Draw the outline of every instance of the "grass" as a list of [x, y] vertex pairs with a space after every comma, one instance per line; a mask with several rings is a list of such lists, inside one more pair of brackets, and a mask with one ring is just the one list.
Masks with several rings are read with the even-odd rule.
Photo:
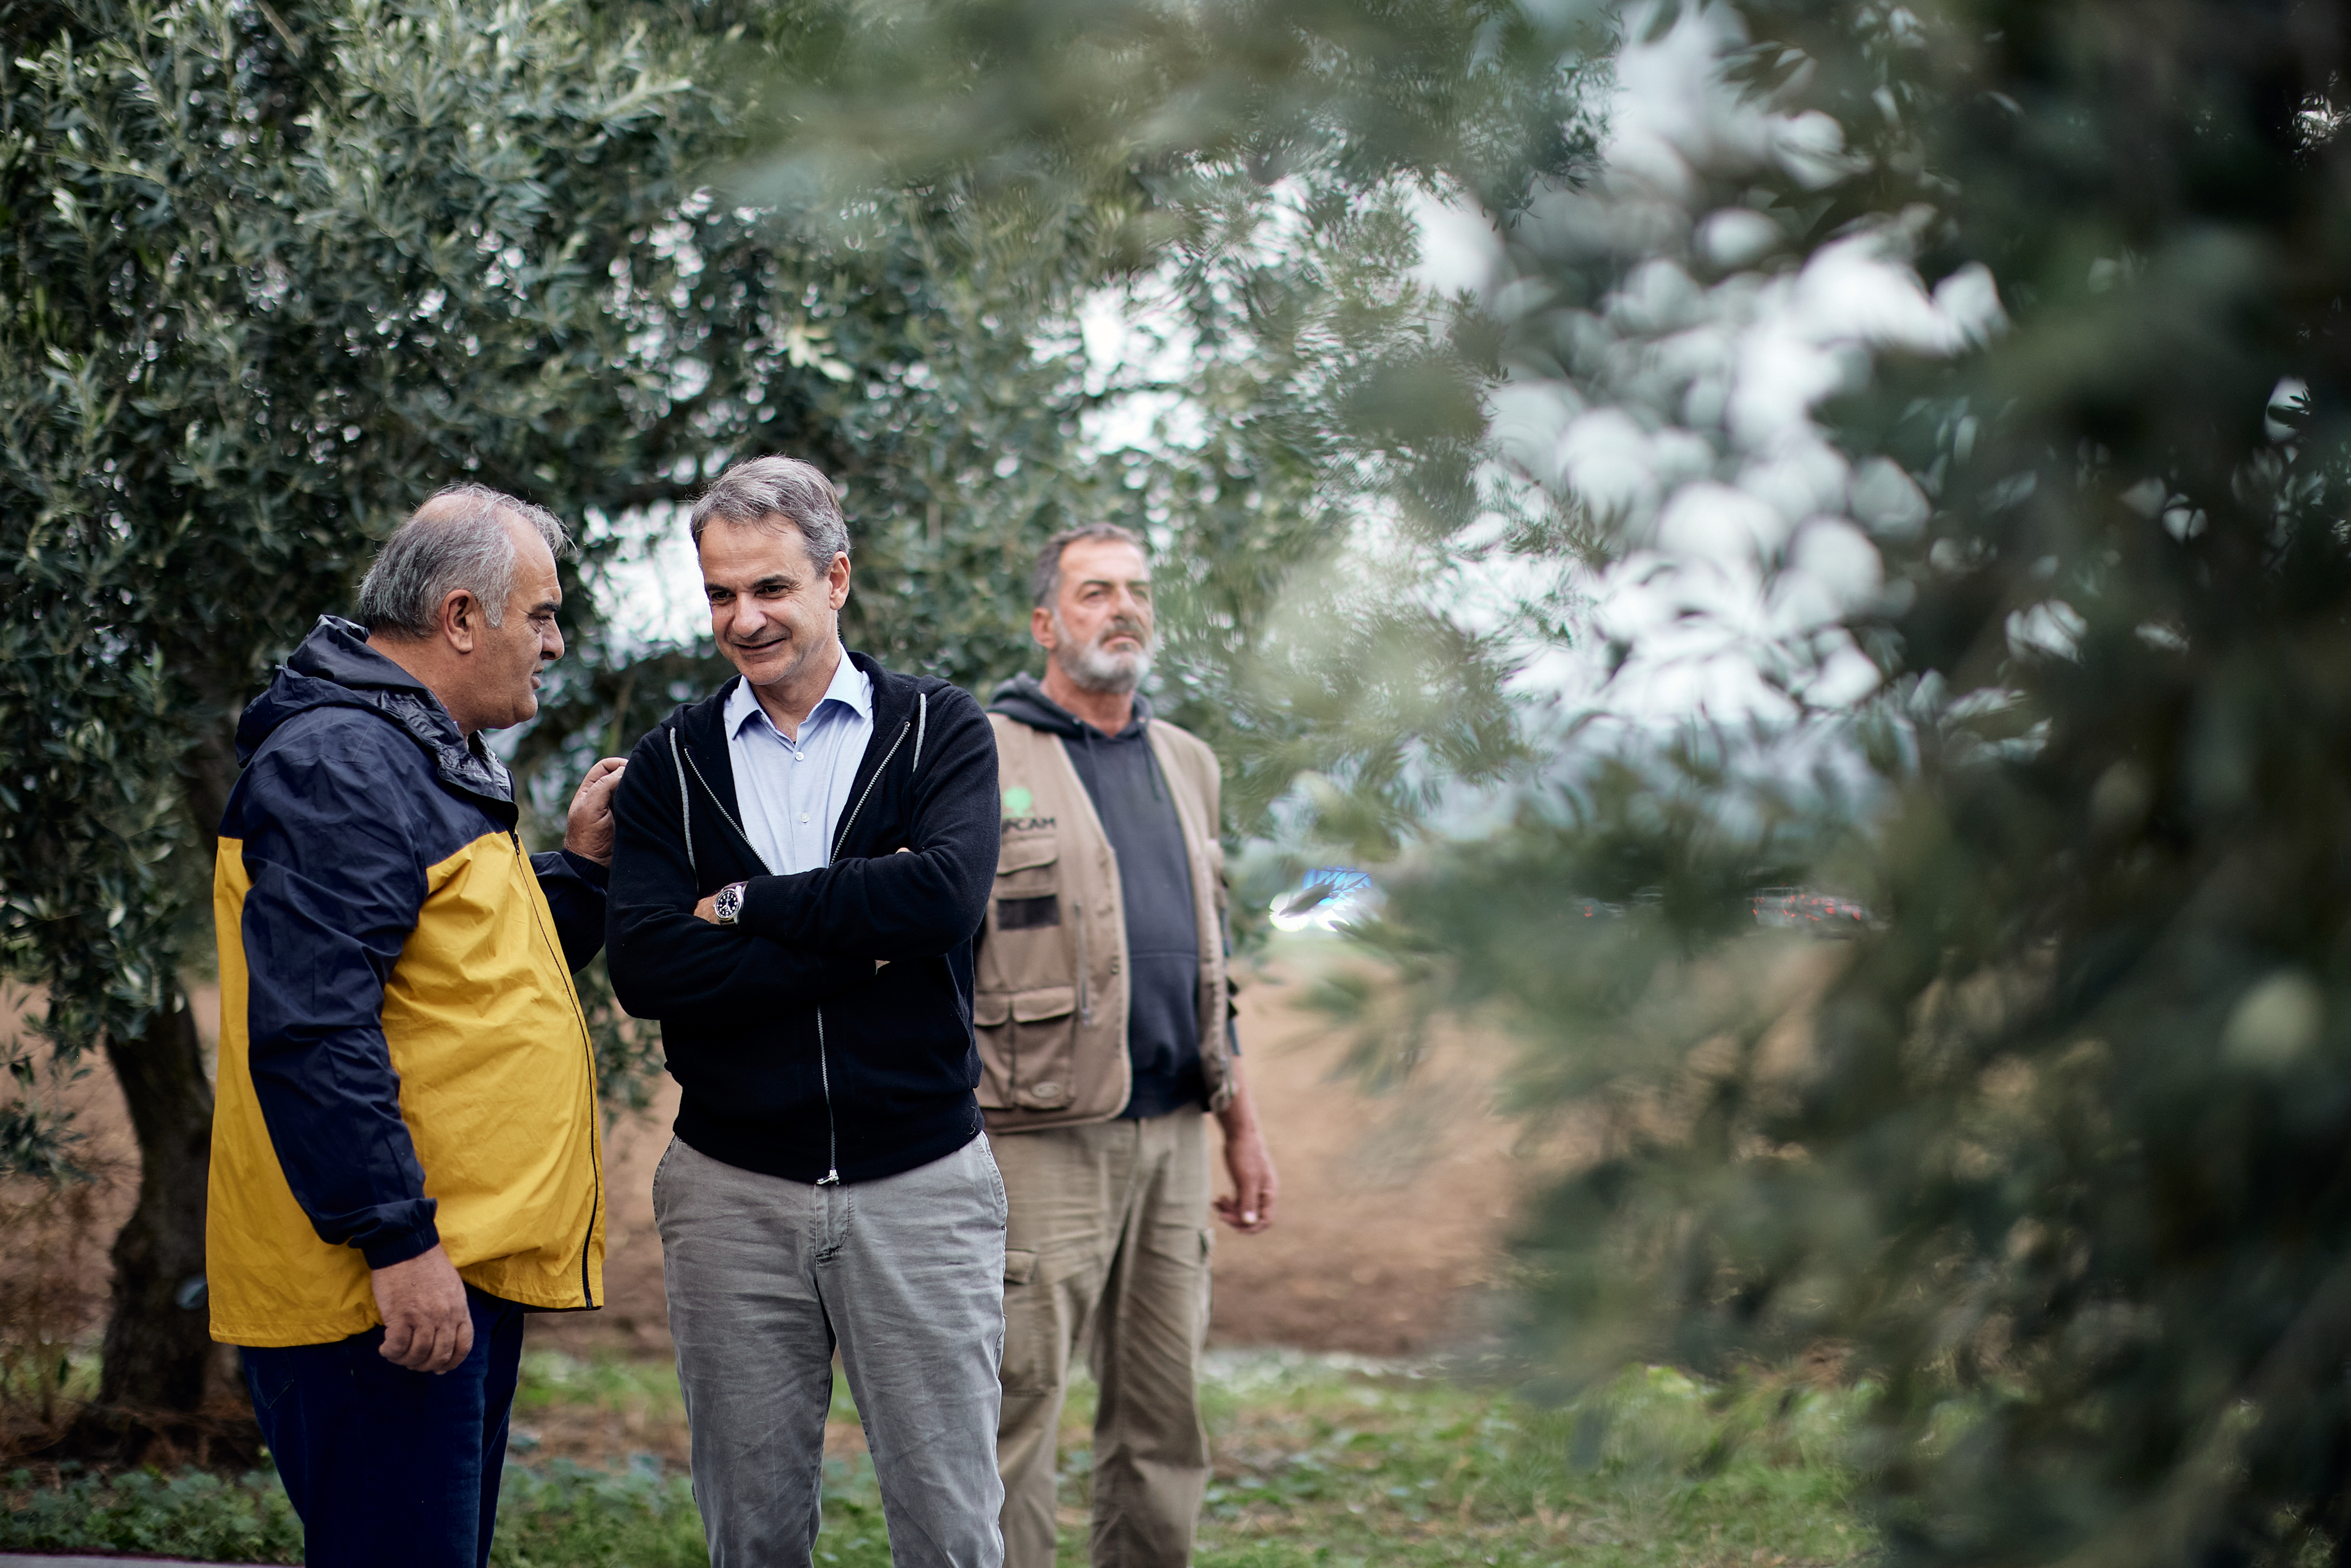
[[[1254, 1352], [1215, 1356], [1205, 1392], [1217, 1456], [1196, 1560], [1202, 1568], [1349, 1568], [1353, 1565], [1625, 1568], [1667, 1565], [1843, 1564], [1865, 1557], [1873, 1543], [1854, 1506], [1851, 1477], [1840, 1458], [1862, 1396], [1765, 1375], [1718, 1389], [1664, 1368], [1638, 1368], [1575, 1404], [1546, 1409], [1512, 1394], [1340, 1358]], [[43, 1485], [21, 1470], [1, 1479], [0, 1550], [138, 1552], [243, 1563], [298, 1563], [300, 1528], [271, 1473], [230, 1481], [200, 1473], [64, 1474]], [[706, 1560], [687, 1477], [645, 1453], [595, 1467], [520, 1452], [507, 1468], [494, 1561], [501, 1568], [699, 1568]], [[516, 1422], [590, 1412], [634, 1426], [683, 1419], [667, 1365], [533, 1354], [527, 1357]], [[862, 1455], [828, 1460], [825, 1523], [816, 1559], [825, 1568], [884, 1568], [890, 1559], [877, 1488]], [[1073, 1388], [1063, 1432], [1061, 1563], [1084, 1563], [1092, 1388]], [[844, 1390], [836, 1386], [835, 1417], [855, 1419]]]
[[[1859, 1396], [1768, 1377], [1718, 1390], [1666, 1368], [1638, 1368], [1579, 1403], [1546, 1410], [1504, 1389], [1469, 1387], [1440, 1379], [1345, 1375], [1322, 1359], [1263, 1355], [1227, 1364], [1208, 1395], [1217, 1459], [1196, 1559], [1203, 1568], [1282, 1568], [1364, 1564], [1603, 1565], [1844, 1563], [1864, 1556], [1873, 1542], [1854, 1510], [1851, 1476], [1840, 1460]], [[1061, 1562], [1083, 1563], [1083, 1531], [1065, 1531]], [[1067, 1486], [1065, 1521], [1082, 1510], [1079, 1487]]]

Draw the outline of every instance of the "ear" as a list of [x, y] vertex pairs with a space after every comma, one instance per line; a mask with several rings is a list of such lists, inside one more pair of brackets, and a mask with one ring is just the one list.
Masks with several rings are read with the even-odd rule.
[[1050, 653], [1057, 647], [1050, 611], [1043, 607], [1032, 608], [1030, 626], [1031, 638], [1037, 644]]
[[851, 562], [846, 553], [836, 553], [828, 569], [828, 595], [830, 606], [837, 611], [844, 605], [849, 593], [851, 576]]
[[443, 601], [436, 618], [436, 625], [442, 638], [457, 653], [465, 654], [474, 652], [477, 636], [486, 622], [479, 601], [467, 590], [458, 589], [451, 591]]

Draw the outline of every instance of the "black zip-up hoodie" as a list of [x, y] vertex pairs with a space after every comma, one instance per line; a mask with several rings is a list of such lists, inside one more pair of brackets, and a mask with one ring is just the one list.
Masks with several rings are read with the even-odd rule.
[[[944, 1157], [983, 1130], [975, 1091], [981, 1071], [972, 1031], [973, 944], [994, 884], [1000, 815], [994, 737], [975, 698], [943, 680], [894, 674], [854, 652], [848, 655], [873, 682], [873, 727], [824, 868], [773, 876], [743, 831], [723, 713], [736, 679], [702, 702], [678, 708], [636, 745], [617, 795], [607, 958], [616, 996], [632, 1015], [661, 1020], [668, 1067], [684, 1090], [675, 1134], [698, 1152], [736, 1166], [806, 1183], [875, 1180]], [[738, 925], [718, 927], [694, 915], [699, 899], [739, 880], [748, 883]]]

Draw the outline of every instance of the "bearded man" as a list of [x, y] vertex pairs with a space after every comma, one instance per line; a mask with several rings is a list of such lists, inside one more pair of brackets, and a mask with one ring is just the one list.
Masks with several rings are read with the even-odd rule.
[[983, 1071], [979, 1097], [1009, 1198], [998, 1459], [1005, 1488], [1002, 1524], [1009, 1568], [1050, 1568], [1055, 1558], [1056, 1435], [1071, 1357], [1081, 1339], [1100, 1392], [1093, 1446], [1091, 1557], [1100, 1568], [1188, 1564], [1210, 1460], [1196, 1376], [1208, 1318], [1211, 1177], [1206, 1122], [1216, 1118], [1234, 1192], [1215, 1201], [1217, 1216], [1241, 1233], [1261, 1232], [1272, 1220], [1277, 1180], [1240, 1069], [1229, 997], [1217, 759], [1203, 741], [1155, 716], [1138, 686], [1150, 671], [1155, 623], [1148, 561], [1141, 540], [1126, 528], [1099, 523], [1057, 534], [1037, 559], [1030, 632], [1048, 656], [1043, 681], [1024, 674], [1000, 687], [991, 707], [1004, 815], [995, 884], [977, 956], [974, 1017]]

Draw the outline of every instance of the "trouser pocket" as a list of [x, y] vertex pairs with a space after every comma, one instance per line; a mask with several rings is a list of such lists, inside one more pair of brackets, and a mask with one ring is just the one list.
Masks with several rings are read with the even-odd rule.
[[1039, 1254], [1032, 1250], [1008, 1248], [1004, 1273], [1005, 1340], [1001, 1364], [1001, 1382], [1007, 1396], [1032, 1396], [1049, 1394], [1060, 1385], [1069, 1334], [1060, 1311], [1063, 1304], [1040, 1267]]

